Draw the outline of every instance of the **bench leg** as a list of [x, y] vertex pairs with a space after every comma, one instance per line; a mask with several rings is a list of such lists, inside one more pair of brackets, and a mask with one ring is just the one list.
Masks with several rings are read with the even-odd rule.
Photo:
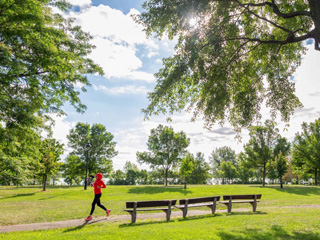
[[227, 209], [228, 213], [231, 213], [232, 208], [232, 204], [230, 201], [227, 205]]
[[183, 218], [186, 218], [188, 210], [188, 208], [186, 207], [182, 209], [183, 213]]
[[258, 204], [254, 202], [252, 203], [251, 204], [253, 208], [253, 212], [256, 212], [257, 205]]
[[216, 205], [211, 205], [213, 206], [207, 206], [211, 209], [212, 213], [213, 214], [214, 214], [216, 210]]
[[136, 212], [129, 212], [131, 216], [131, 222], [134, 223], [136, 222]]
[[171, 211], [171, 209], [166, 209], [168, 210], [163, 210], [166, 214], [166, 221], [170, 221]]

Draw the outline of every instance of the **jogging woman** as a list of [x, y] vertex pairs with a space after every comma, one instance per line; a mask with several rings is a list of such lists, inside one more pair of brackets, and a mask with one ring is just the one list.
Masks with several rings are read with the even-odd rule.
[[101, 208], [106, 211], [106, 216], [109, 216], [111, 210], [106, 209], [101, 203], [100, 200], [102, 193], [101, 188], [106, 188], [106, 186], [102, 180], [102, 176], [103, 177], [101, 173], [97, 173], [96, 176], [97, 179], [96, 180], [93, 184], [90, 182], [91, 186], [94, 187], [94, 191], [95, 195], [94, 199], [92, 203], [92, 206], [90, 214], [85, 220], [87, 221], [92, 220], [92, 215], [95, 209], [95, 205], [99, 206]]

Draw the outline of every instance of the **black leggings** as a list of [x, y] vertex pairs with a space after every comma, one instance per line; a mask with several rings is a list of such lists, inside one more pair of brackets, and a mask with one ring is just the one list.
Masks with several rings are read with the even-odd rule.
[[95, 209], [95, 204], [106, 211], [108, 210], [101, 204], [100, 199], [100, 198], [102, 194], [101, 193], [99, 194], [95, 194], [95, 197], [92, 203], [92, 207], [91, 210], [90, 215], [92, 215]]

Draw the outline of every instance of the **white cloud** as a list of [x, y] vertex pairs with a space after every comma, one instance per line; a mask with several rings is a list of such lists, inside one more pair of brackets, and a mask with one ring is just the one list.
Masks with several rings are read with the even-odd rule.
[[97, 37], [91, 41], [97, 48], [91, 52], [93, 53], [90, 56], [93, 60], [103, 68], [106, 77], [109, 78], [114, 77], [119, 78], [123, 78], [127, 77], [132, 74], [133, 71], [142, 67], [142, 61], [135, 55], [136, 51], [134, 47], [132, 46], [117, 45], [113, 42], [108, 39], [104, 39], [100, 37]]
[[91, 5], [91, 0], [67, 0], [69, 3], [75, 6], [83, 7], [87, 7]]
[[127, 79], [138, 80], [144, 81], [148, 83], [152, 83], [156, 81], [156, 79], [153, 74], [148, 73], [140, 71], [132, 71], [127, 77], [129, 78]]
[[151, 58], [155, 56], [159, 55], [159, 52], [149, 52], [147, 56], [149, 58]]
[[81, 12], [72, 12], [70, 16], [76, 18], [76, 23], [80, 25], [84, 31], [89, 32], [95, 36], [106, 37], [115, 42], [113, 43], [134, 45], [139, 44], [143, 44], [152, 49], [157, 49], [158, 47], [155, 42], [147, 38], [142, 26], [139, 24], [135, 23], [131, 17], [132, 14], [140, 14], [136, 9], [131, 9], [129, 13], [125, 15], [119, 10], [113, 9], [108, 6], [102, 4], [98, 6], [93, 6], [84, 10]]
[[158, 45], [152, 40], [147, 38], [142, 26], [139, 24], [135, 23], [131, 17], [132, 14], [140, 14], [136, 9], [131, 9], [129, 13], [125, 15], [120, 11], [104, 5], [88, 7], [79, 12], [73, 12], [69, 15], [76, 19], [75, 24], [80, 25], [84, 31], [91, 33], [94, 37], [91, 43], [97, 47], [93, 50], [89, 57], [102, 67], [107, 78], [121, 78], [133, 80], [139, 80], [149, 82], [154, 82], [155, 80], [152, 74], [139, 70], [142, 66], [142, 61], [136, 56], [137, 52], [137, 46], [142, 45], [148, 51], [147, 55], [152, 55], [156, 54], [154, 50], [158, 49]]
[[139, 94], [139, 95], [143, 94], [147, 94], [148, 91], [145, 86], [139, 86], [131, 85], [115, 87], [111, 87], [109, 88], [105, 86], [99, 85], [101, 86], [93, 85], [94, 90], [98, 91], [102, 91], [108, 94], [114, 95], [125, 94]]

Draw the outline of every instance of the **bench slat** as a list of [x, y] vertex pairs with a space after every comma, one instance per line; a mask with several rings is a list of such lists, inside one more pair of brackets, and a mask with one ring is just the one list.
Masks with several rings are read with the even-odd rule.
[[[187, 208], [198, 207], [213, 206], [215, 204], [211, 203], [204, 203], [200, 204], [188, 204]], [[185, 208], [185, 205], [175, 205], [174, 207], [181, 209]]]
[[[162, 200], [160, 201], [137, 201], [137, 208], [154, 207], [165, 206], [169, 206], [169, 202], [171, 201], [171, 205], [175, 205], [177, 200]], [[126, 202], [126, 208], [133, 208], [135, 202]]]
[[213, 202], [216, 197], [216, 201], [219, 201], [220, 200], [220, 196], [213, 196], [211, 197], [195, 198], [187, 199], [183, 199], [179, 201], [180, 206], [181, 205], [185, 204], [186, 200], [188, 200], [188, 204], [198, 203], [209, 202]]
[[[165, 210], [168, 210], [168, 206], [167, 208], [144, 208], [136, 209], [136, 211], [156, 211], [163, 210], [161, 211]], [[135, 210], [131, 209], [126, 209], [123, 211], [132, 212]]]
[[257, 194], [254, 194], [250, 195], [225, 195], [223, 196], [223, 200], [230, 200], [231, 197], [232, 200], [237, 199], [254, 199], [255, 197], [255, 195], [256, 195], [256, 199], [261, 199], [262, 194]]
[[[253, 203], [256, 201], [252, 200], [245, 200], [241, 201], [232, 201], [232, 203]], [[228, 204], [230, 202], [228, 201], [220, 201], [220, 203], [224, 204]], [[255, 202], [260, 202], [258, 200]]]

